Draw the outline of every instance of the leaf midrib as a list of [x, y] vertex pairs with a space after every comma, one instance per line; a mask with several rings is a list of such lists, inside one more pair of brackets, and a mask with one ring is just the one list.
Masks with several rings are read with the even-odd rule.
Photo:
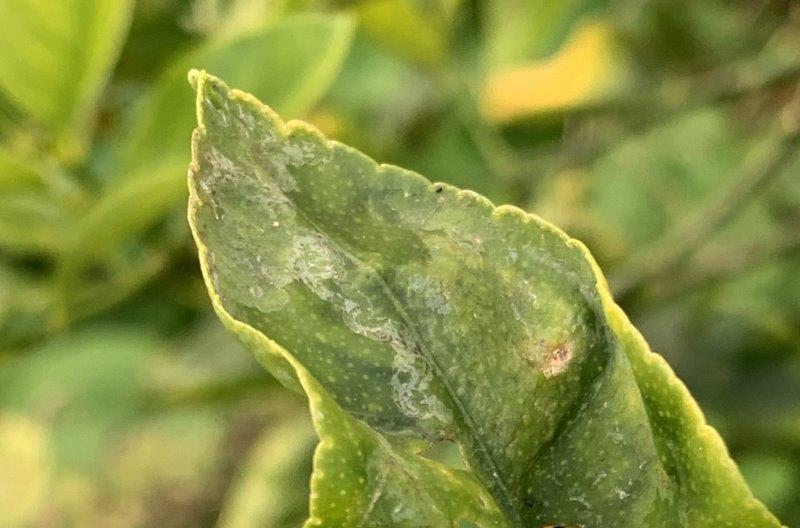
[[[359, 266], [376, 276], [382, 289], [403, 321], [412, 333], [413, 340], [421, 355], [432, 369], [456, 407], [464, 422], [470, 439], [477, 448], [475, 452], [494, 477], [501, 495], [500, 499], [504, 506], [503, 511], [513, 516], [512, 522], [517, 526], [523, 528], [522, 517], [514, 506], [513, 497], [503, 477], [497, 463], [482, 437], [476, 434], [477, 428], [473, 419], [443, 373], [443, 369], [429, 351], [418, 330], [418, 324], [406, 311], [383, 275], [373, 267], [364, 262], [347, 248], [345, 243], [332, 236], [307, 215], [305, 211], [289, 195], [284, 195], [300, 217], [312, 228], [326, 237], [335, 247]], [[385, 168], [367, 157], [373, 166], [377, 176], [382, 176]], [[338, 143], [329, 140], [327, 145], [322, 146], [331, 150], [336, 149]], [[261, 168], [248, 151], [247, 157], [252, 166]], [[276, 127], [285, 141], [289, 140], [285, 132]], [[427, 182], [429, 187], [434, 184]]]

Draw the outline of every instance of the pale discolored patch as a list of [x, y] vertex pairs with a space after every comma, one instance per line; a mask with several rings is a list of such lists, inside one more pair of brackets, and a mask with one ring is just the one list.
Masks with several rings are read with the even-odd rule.
[[558, 375], [566, 371], [572, 359], [573, 355], [569, 346], [565, 344], [548, 347], [545, 363], [539, 369], [546, 378], [550, 378]]
[[559, 375], [566, 371], [573, 358], [572, 348], [566, 343], [547, 344], [544, 340], [533, 341], [531, 340], [526, 340], [518, 346], [518, 350], [524, 359], [530, 363], [542, 373], [548, 379]]

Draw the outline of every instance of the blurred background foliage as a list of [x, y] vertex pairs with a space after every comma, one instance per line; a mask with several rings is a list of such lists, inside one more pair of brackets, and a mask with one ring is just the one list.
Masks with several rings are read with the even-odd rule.
[[194, 108], [186, 70], [200, 67], [257, 96], [287, 117], [307, 119], [328, 134], [373, 156], [539, 214], [586, 242], [607, 272], [617, 298], [654, 347], [668, 359], [723, 435], [755, 493], [787, 524], [800, 527], [800, 162], [797, 157], [800, 102], [800, 6], [788, 0], [471, 0], [0, 0], [0, 527], [144, 526], [298, 527], [304, 517], [314, 438], [301, 398], [281, 388], [224, 332], [211, 314], [185, 220], [186, 174]]

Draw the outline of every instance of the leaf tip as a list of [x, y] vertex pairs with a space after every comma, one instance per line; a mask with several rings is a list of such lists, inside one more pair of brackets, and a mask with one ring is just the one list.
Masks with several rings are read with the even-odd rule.
[[189, 71], [187, 76], [189, 84], [191, 85], [194, 90], [197, 90], [202, 78], [203, 78], [207, 75], [205, 70], [200, 70], [192, 68]]
[[215, 103], [219, 103], [220, 98], [228, 98], [229, 88], [225, 83], [203, 69], [191, 69], [188, 73], [187, 77], [190, 84], [196, 92], [196, 99], [195, 103], [198, 129], [203, 129], [205, 125], [205, 115], [208, 108], [216, 107]]

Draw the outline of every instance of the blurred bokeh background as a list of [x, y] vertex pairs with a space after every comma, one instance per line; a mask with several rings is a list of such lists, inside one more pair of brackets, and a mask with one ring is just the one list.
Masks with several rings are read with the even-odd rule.
[[307, 119], [328, 134], [384, 162], [394, 163], [536, 213], [586, 242], [608, 275], [617, 298], [653, 346], [668, 359], [725, 439], [755, 493], [789, 526], [800, 526], [800, 149], [800, 7], [790, 0], [329, 0], [0, 0], [0, 527], [298, 527], [304, 517], [314, 437], [301, 398], [277, 385], [222, 328], [210, 310], [185, 220], [186, 176], [194, 101], [185, 76], [189, 68], [203, 68], [262, 99], [286, 117]]

